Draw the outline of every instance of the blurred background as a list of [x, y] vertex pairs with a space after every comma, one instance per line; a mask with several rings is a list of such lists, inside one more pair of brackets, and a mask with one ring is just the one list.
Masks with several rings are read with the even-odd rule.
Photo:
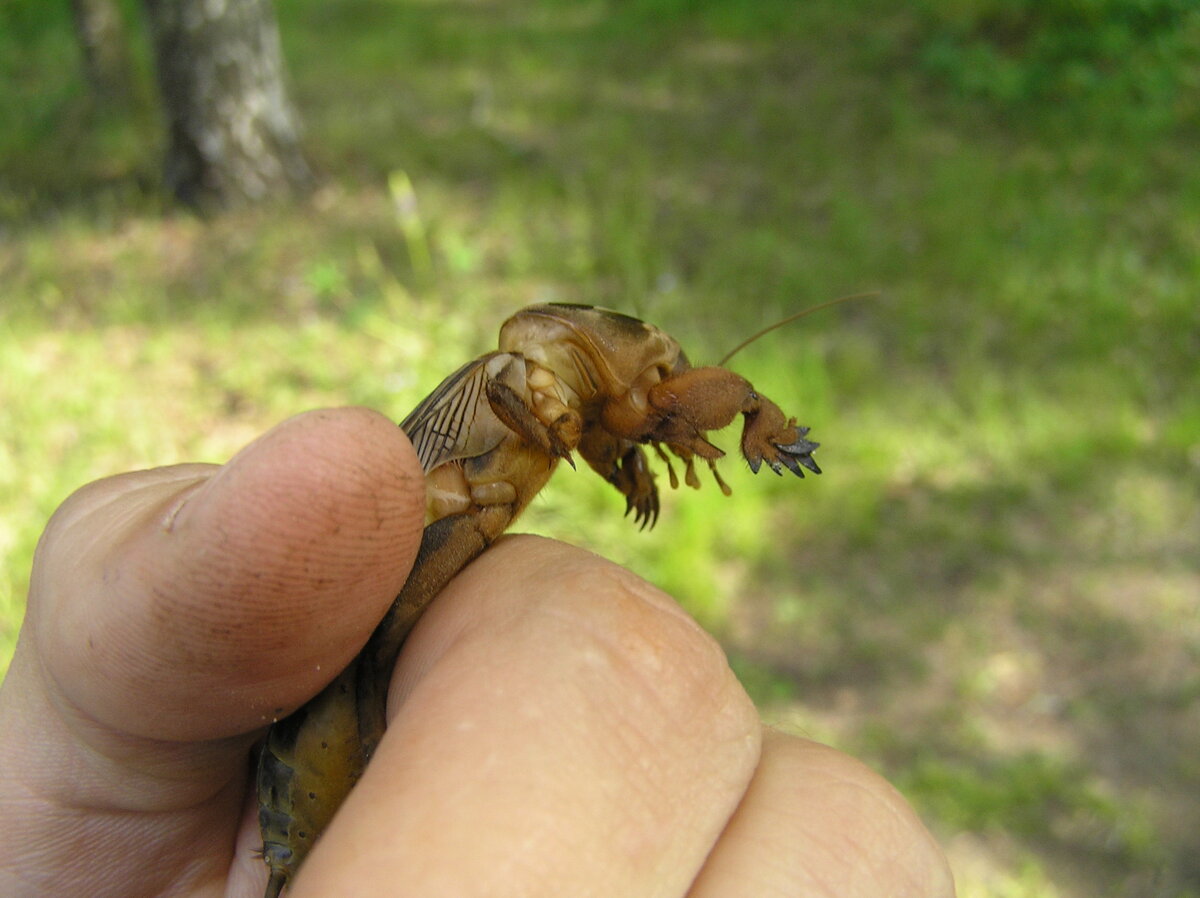
[[[746, 335], [798, 309], [856, 291], [881, 291], [781, 328], [742, 352], [731, 365], [814, 430], [823, 477], [782, 480], [727, 459], [728, 500], [713, 485], [669, 494], [656, 530], [637, 534], [618, 495], [586, 470], [562, 471], [520, 525], [601, 551], [669, 590], [717, 636], [768, 721], [860, 755], [898, 784], [949, 851], [962, 897], [1200, 896], [1200, 104], [1200, 11], [1191, 0], [756, 0], [317, 0], [201, 2], [197, 0], [4, 0], [0, 27], [0, 670], [16, 642], [34, 545], [52, 510], [82, 483], [125, 470], [186, 461], [220, 462], [280, 419], [312, 407], [363, 403], [399, 419], [449, 371], [494, 346], [498, 324], [523, 304], [553, 300], [600, 304], [647, 319], [677, 337], [695, 362], [713, 362]], [[199, 85], [241, 100], [243, 147], [212, 166], [194, 149], [222, 127]]]

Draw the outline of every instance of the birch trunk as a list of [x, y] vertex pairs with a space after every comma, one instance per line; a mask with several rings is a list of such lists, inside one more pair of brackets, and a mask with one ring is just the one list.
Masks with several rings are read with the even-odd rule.
[[144, 0], [154, 46], [158, 82], [167, 120], [168, 138], [164, 172], [167, 187], [183, 202], [196, 207], [223, 206], [243, 202], [256, 202], [283, 195], [307, 185], [312, 177], [299, 147], [299, 124], [286, 93], [283, 61], [277, 25], [270, 0]]

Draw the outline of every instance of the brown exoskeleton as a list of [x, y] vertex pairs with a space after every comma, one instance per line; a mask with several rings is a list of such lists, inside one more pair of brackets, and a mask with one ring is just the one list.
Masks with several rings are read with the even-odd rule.
[[659, 514], [658, 494], [643, 446], [651, 445], [668, 466], [672, 487], [678, 484], [664, 447], [684, 462], [686, 483], [699, 486], [693, 459], [703, 458], [727, 495], [714, 464], [724, 453], [707, 440], [706, 432], [726, 427], [740, 412], [745, 418], [740, 450], [755, 473], [764, 462], [775, 471], [821, 472], [811, 455], [818, 444], [805, 439], [807, 432], [737, 374], [720, 367], [692, 368], [678, 344], [662, 331], [632, 317], [587, 306], [550, 304], [526, 307], [501, 327], [498, 350], [471, 361], [449, 377], [400, 424], [415, 446], [427, 478], [427, 522], [417, 560], [402, 591], [356, 660], [316, 697], [270, 729], [260, 756], [258, 786], [264, 860], [271, 871], [266, 898], [278, 896], [363, 770], [382, 735], [387, 684], [402, 643], [423, 610], [449, 580], [504, 532], [548, 480], [560, 460], [575, 452], [623, 494], [638, 523], [653, 526]]

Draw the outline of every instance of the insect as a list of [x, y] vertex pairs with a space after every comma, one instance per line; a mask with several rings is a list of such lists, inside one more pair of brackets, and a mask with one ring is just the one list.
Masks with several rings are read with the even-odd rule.
[[527, 307], [506, 320], [499, 333], [499, 349], [470, 362], [448, 377], [400, 425], [413, 443], [427, 478], [426, 524], [419, 553], [408, 581], [360, 654], [328, 687], [290, 716], [271, 726], [261, 752], [258, 770], [259, 819], [264, 842], [262, 856], [270, 871], [266, 898], [279, 895], [366, 766], [383, 733], [387, 682], [403, 642], [423, 610], [453, 576], [500, 536], [545, 484], [561, 460], [573, 465], [574, 452], [622, 494], [636, 524], [653, 527], [661, 509], [645, 446], [666, 463], [672, 488], [679, 484], [670, 455], [682, 462], [685, 482], [698, 488], [697, 458], [709, 467], [723, 493], [731, 492], [715, 468], [723, 453], [706, 436], [743, 415], [741, 453], [755, 473], [764, 463], [778, 474], [786, 468], [802, 478], [804, 469], [820, 474], [808, 432], [740, 376], [722, 367], [692, 367], [678, 343], [659, 329], [623, 314], [583, 305], [547, 304]]

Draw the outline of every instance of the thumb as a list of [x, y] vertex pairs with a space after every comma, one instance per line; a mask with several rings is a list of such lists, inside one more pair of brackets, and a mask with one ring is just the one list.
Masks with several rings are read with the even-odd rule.
[[35, 560], [25, 632], [51, 681], [69, 704], [100, 725], [131, 735], [172, 741], [212, 739], [249, 731], [291, 711], [330, 680], [355, 654], [406, 580], [423, 526], [424, 481], [412, 447], [394, 422], [361, 408], [310, 412], [283, 423], [248, 446], [223, 467], [188, 465], [122, 475], [87, 486], [67, 500], [47, 528]]

